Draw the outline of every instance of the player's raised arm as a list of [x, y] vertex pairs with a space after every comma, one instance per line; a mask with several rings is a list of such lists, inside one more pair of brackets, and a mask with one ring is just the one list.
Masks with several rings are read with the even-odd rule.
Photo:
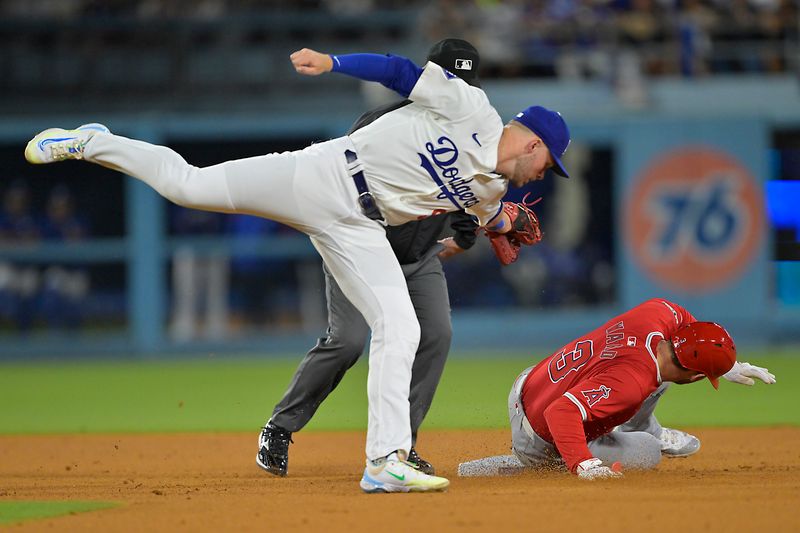
[[333, 61], [330, 55], [320, 53], [308, 48], [304, 48], [291, 54], [290, 59], [296, 71], [302, 74], [314, 76], [319, 75], [332, 70], [333, 65]]
[[333, 55], [322, 54], [313, 50], [305, 48], [291, 54], [290, 58], [297, 72], [308, 75], [318, 75], [329, 71], [343, 73], [367, 81], [378, 82], [405, 97], [409, 95], [422, 74], [422, 69], [406, 58], [400, 56], [359, 53], [355, 54]]

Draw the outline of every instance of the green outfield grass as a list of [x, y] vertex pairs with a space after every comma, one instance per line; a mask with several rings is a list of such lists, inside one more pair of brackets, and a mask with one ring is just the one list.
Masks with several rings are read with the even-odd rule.
[[[217, 357], [209, 359], [127, 362], [66, 362], [27, 364], [0, 364], [0, 434], [37, 433], [220, 431], [254, 431], [262, 425], [283, 393], [299, 359]], [[800, 351], [787, 349], [766, 353], [750, 353], [744, 359], [769, 368], [779, 377], [777, 385], [747, 387], [724, 382], [716, 393], [707, 382], [673, 387], [660, 404], [657, 413], [663, 423], [675, 426], [723, 425], [730, 426], [800, 424], [800, 413], [796, 408], [800, 379]], [[515, 376], [534, 361], [521, 357], [494, 357], [491, 353], [461, 357], [452, 355], [424, 428], [500, 428], [506, 425], [506, 398]], [[350, 371], [340, 386], [322, 406], [308, 430], [362, 429], [366, 428], [366, 365], [363, 361]]]
[[108, 502], [76, 501], [0, 501], [0, 524], [10, 524], [27, 520], [49, 518], [69, 514], [92, 511], [115, 507], [119, 504]]

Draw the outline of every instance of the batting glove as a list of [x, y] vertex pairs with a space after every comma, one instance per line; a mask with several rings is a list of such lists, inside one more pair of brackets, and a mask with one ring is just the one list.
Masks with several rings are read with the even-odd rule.
[[583, 461], [577, 466], [576, 473], [579, 478], [587, 480], [592, 480], [606, 478], [615, 478], [622, 477], [622, 472], [613, 470], [613, 469], [603, 465], [602, 461], [597, 458], [592, 458]]
[[772, 384], [776, 383], [776, 377], [765, 368], [755, 366], [745, 362], [741, 364], [737, 361], [729, 372], [721, 376], [728, 381], [745, 385], [752, 386], [756, 382], [751, 378], [756, 378], [766, 384]]

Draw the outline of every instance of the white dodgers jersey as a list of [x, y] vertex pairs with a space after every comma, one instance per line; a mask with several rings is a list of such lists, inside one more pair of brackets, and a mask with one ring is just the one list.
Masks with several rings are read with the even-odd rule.
[[464, 82], [435, 63], [428, 62], [409, 96], [411, 104], [386, 114], [350, 135], [363, 167], [367, 183], [387, 223], [394, 226], [436, 214], [463, 209], [477, 217], [482, 226], [499, 213], [509, 181], [495, 172], [498, 145], [503, 129], [503, 122], [483, 91]]

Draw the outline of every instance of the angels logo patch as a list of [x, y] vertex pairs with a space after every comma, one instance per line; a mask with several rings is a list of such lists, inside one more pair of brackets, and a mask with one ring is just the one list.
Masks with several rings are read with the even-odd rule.
[[591, 407], [599, 401], [605, 399], [609, 397], [612, 390], [604, 385], [601, 385], [600, 388], [583, 391], [580, 392], [584, 397], [589, 407]]

